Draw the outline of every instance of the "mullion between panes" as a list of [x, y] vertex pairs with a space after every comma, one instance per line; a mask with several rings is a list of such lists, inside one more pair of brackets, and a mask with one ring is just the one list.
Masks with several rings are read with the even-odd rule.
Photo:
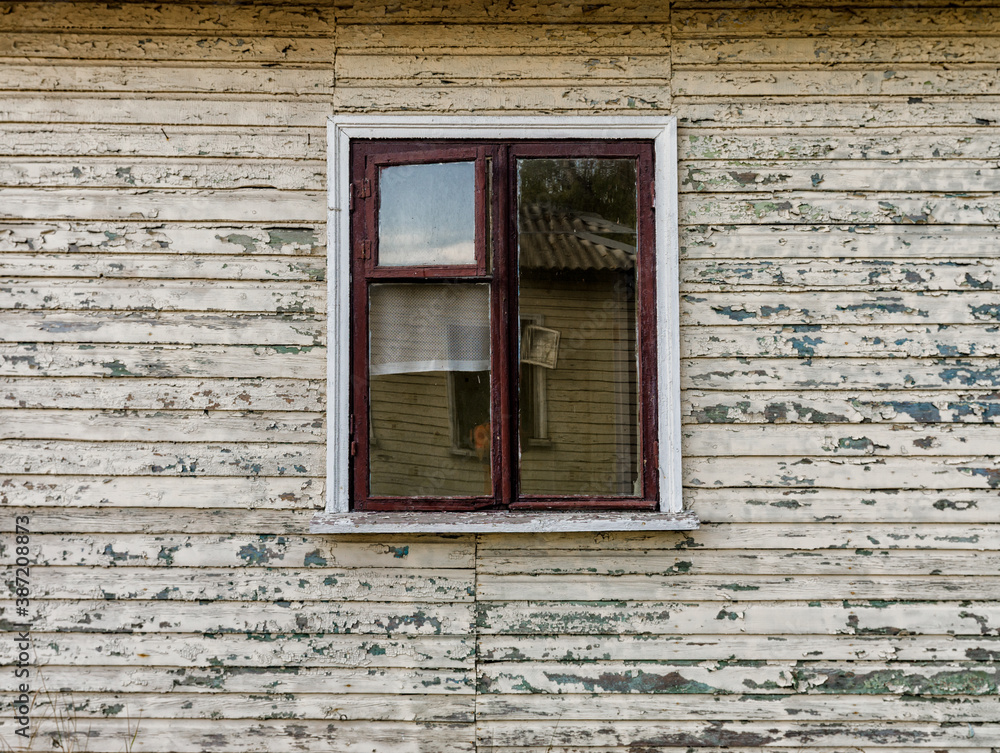
[[492, 431], [495, 481], [494, 491], [498, 506], [508, 506], [516, 497], [516, 402], [517, 386], [513, 372], [515, 356], [510, 341], [510, 323], [517, 314], [516, 287], [512, 287], [511, 272], [512, 267], [510, 167], [509, 149], [501, 146], [492, 147], [493, 159], [493, 214], [493, 229], [491, 233], [494, 246], [493, 262], [494, 270], [491, 298], [492, 371], [491, 378], [492, 386], [491, 395], [495, 426]]

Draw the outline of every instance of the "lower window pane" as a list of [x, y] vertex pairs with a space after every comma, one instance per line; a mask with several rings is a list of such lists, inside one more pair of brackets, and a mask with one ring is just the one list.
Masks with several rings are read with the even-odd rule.
[[641, 494], [640, 471], [636, 296], [636, 162], [628, 159], [523, 159], [518, 161], [520, 362], [520, 490], [524, 495], [583, 496], [629, 496]]
[[370, 493], [374, 496], [437, 497], [491, 496], [489, 285], [473, 283], [435, 284], [372, 284], [369, 290], [369, 398], [370, 402], [369, 451]]

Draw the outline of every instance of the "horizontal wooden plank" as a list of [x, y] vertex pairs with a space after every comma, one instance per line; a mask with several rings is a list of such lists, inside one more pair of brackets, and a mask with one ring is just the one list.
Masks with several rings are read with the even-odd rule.
[[[469, 668], [381, 667], [363, 659], [355, 666], [333, 667], [316, 666], [325, 651], [355, 639], [336, 636], [283, 636], [281, 640], [259, 640], [257, 636], [188, 636], [181, 642], [174, 636], [87, 635], [37, 634], [40, 639], [35, 649], [40, 663], [44, 663], [44, 678], [49, 687], [76, 693], [90, 692], [119, 693], [145, 692], [167, 694], [179, 691], [204, 695], [228, 692], [259, 693], [263, 687], [274, 693], [311, 693], [320, 688], [337, 693], [403, 694], [414, 693], [436, 696], [443, 694], [473, 694], [476, 680]], [[5, 692], [17, 691], [19, 680], [10, 673], [0, 679], [0, 688]], [[419, 649], [421, 643], [455, 642], [454, 638], [411, 637], [413, 648]], [[190, 656], [193, 647], [211, 666], [191, 667]], [[115, 646], [114, 656], [102, 656], [110, 642]], [[13, 654], [3, 654], [7, 662]]]
[[680, 221], [691, 224], [716, 223], [775, 223], [798, 224], [834, 223], [913, 224], [930, 224], [994, 225], [1000, 222], [1000, 206], [993, 194], [917, 194], [877, 193], [837, 196], [819, 192], [799, 192], [762, 195], [696, 194], [681, 195], [680, 204]]
[[525, 574], [550, 575], [590, 575], [595, 581], [602, 576], [616, 576], [634, 574], [664, 576], [802, 576], [788, 581], [794, 583], [811, 576], [869, 577], [874, 576], [992, 576], [1000, 565], [1000, 554], [989, 552], [938, 550], [863, 549], [810, 551], [789, 549], [755, 550], [705, 550], [694, 553], [672, 551], [673, 540], [645, 541], [645, 548], [637, 547], [624, 556], [617, 550], [588, 549], [581, 551], [553, 548], [545, 550], [496, 549], [480, 552], [477, 567], [479, 577]]
[[[992, 258], [999, 232], [994, 227], [899, 225], [890, 227], [877, 225], [785, 225], [716, 226], [712, 225], [685, 226], [680, 229], [681, 256], [691, 259], [736, 260], [767, 258], [784, 258], [827, 259], [838, 262], [843, 259], [858, 257], [866, 258], [945, 259]], [[954, 252], [961, 248], [960, 257]]]
[[891, 602], [882, 600], [833, 602], [787, 602], [773, 603], [739, 602], [724, 606], [712, 603], [589, 601], [583, 602], [519, 601], [485, 602], [478, 607], [477, 628], [482, 634], [533, 635], [569, 635], [646, 634], [665, 635], [712, 634], [738, 634], [775, 635], [775, 627], [780, 625], [780, 635], [956, 635], [977, 636], [994, 632], [1000, 620], [1000, 606], [989, 602]]
[[640, 698], [626, 694], [607, 694], [589, 697], [578, 694], [539, 694], [486, 695], [479, 699], [476, 709], [476, 719], [488, 722], [519, 719], [544, 722], [556, 719], [567, 721], [606, 720], [615, 724], [625, 721], [641, 720], [652, 723], [669, 721], [708, 720], [772, 721], [776, 718], [787, 719], [801, 718], [816, 722], [857, 722], [870, 721], [899, 722], [972, 723], [995, 717], [1000, 709], [997, 699], [964, 696], [933, 704], [922, 698], [871, 695], [866, 697], [826, 695], [820, 697], [804, 695], [759, 698], [747, 697], [716, 697], [709, 701], [704, 697], [654, 695]]
[[[708, 488], [717, 487], [822, 487], [863, 490], [878, 489], [995, 489], [1000, 487], [1000, 459], [996, 456], [970, 456], [941, 458], [921, 457], [838, 458], [806, 457], [777, 458], [773, 457], [749, 456], [738, 458], [693, 458], [686, 463], [683, 472], [685, 485]], [[991, 446], [971, 449], [995, 449]]]
[[13, 2], [8, 4], [1, 28], [5, 31], [32, 30], [59, 31], [63, 30], [104, 32], [132, 29], [147, 35], [156, 30], [185, 32], [262, 36], [262, 29], [281, 30], [322, 37], [333, 29], [334, 9], [321, 4], [305, 5], [283, 4], [279, 5], [235, 6], [220, 9], [210, 4], [189, 3], [175, 5], [153, 6], [128, 3], [121, 7], [105, 2], [82, 2], [68, 9], [58, 2]]
[[355, 0], [349, 8], [338, 8], [337, 18], [338, 24], [370, 23], [388, 21], [395, 23], [446, 23], [493, 22], [501, 18], [508, 23], [544, 23], [559, 19], [573, 20], [585, 18], [596, 24], [615, 23], [644, 23], [663, 24], [669, 21], [669, 10], [657, 6], [653, 7], [635, 0], [624, 0], [613, 7], [603, 6], [596, 9], [591, 5], [570, 0], [538, 0], [530, 5], [511, 8], [496, 0], [449, 0], [433, 6], [409, 6], [397, 9], [376, 0]]
[[685, 507], [696, 511], [702, 522], [762, 522], [807, 523], [827, 521], [835, 522], [924, 522], [934, 525], [956, 522], [979, 523], [1000, 523], [1000, 490], [951, 490], [945, 491], [909, 490], [904, 493], [893, 490], [855, 492], [825, 489], [782, 489], [760, 490], [726, 489], [692, 489], [685, 493]]
[[840, 662], [891, 661], [902, 669], [907, 666], [902, 662], [947, 661], [974, 661], [980, 663], [995, 661], [1000, 655], [1000, 636], [930, 636], [908, 635], [881, 636], [827, 635], [776, 635], [772, 633], [768, 635], [720, 635], [706, 634], [689, 636], [617, 635], [500, 636], [484, 635], [479, 639], [480, 661], [550, 661], [554, 662], [639, 661], [655, 663], [678, 661], [714, 661], [725, 663], [738, 656], [741, 661], [835, 661]]
[[309, 95], [331, 96], [335, 92], [333, 65], [253, 68], [238, 64], [211, 63], [198, 65], [91, 65], [75, 64], [63, 65], [41, 64], [27, 65], [7, 64], [0, 68], [0, 90], [15, 91], [105, 92], [239, 94], [245, 93], [294, 96]]
[[325, 321], [315, 316], [286, 314], [276, 315], [262, 314], [105, 312], [0, 312], [0, 327], [9, 341], [26, 342], [117, 344], [133, 343], [182, 344], [203, 345], [232, 344], [270, 346], [314, 346], [322, 344]]
[[958, 598], [991, 600], [1000, 588], [1000, 578], [984, 574], [975, 577], [929, 578], [918, 576], [891, 577], [886, 575], [864, 576], [836, 576], [830, 575], [806, 577], [730, 575], [726, 576], [672, 575], [666, 577], [649, 574], [597, 576], [587, 574], [573, 575], [492, 575], [477, 573], [476, 596], [479, 601], [525, 600], [570, 601], [574, 602], [619, 600], [642, 601], [660, 601], [673, 600], [728, 603], [735, 601], [742, 603], [788, 599], [873, 599], [951, 599]]
[[918, 159], [943, 161], [947, 160], [994, 159], [1000, 155], [1000, 147], [990, 129], [960, 128], [943, 129], [935, 134], [906, 132], [891, 128], [853, 133], [830, 133], [829, 129], [805, 128], [799, 127], [790, 132], [785, 129], [761, 129], [755, 132], [705, 130], [681, 132], [678, 144], [680, 160], [802, 160], [811, 159], [834, 160], [872, 160], [876, 163], [885, 160]]
[[[743, 127], [747, 128], [778, 127], [797, 129], [804, 125], [840, 129], [859, 129], [884, 124], [896, 127], [926, 128], [971, 127], [979, 128], [997, 124], [996, 98], [986, 96], [908, 97], [905, 101], [897, 97], [873, 97], [831, 100], [820, 97], [737, 97], [723, 101], [713, 97], [674, 97], [673, 102], [682, 128], [696, 128]], [[777, 43], [781, 40], [769, 40], [768, 44]]]
[[549, 534], [482, 536], [479, 545], [481, 556], [492, 550], [518, 550], [529, 551], [557, 549], [583, 551], [631, 551], [651, 548], [684, 551], [724, 549], [758, 551], [768, 549], [826, 550], [831, 549], [902, 549], [988, 551], [1000, 551], [1000, 527], [994, 525], [946, 524], [933, 525], [893, 523], [871, 524], [836, 524], [828, 522], [819, 524], [737, 524], [703, 523], [698, 530], [673, 533], [650, 533], [626, 532], [613, 535], [593, 534]]
[[[241, 257], [214, 255], [162, 255], [65, 253], [21, 254], [9, 253], [2, 256], [5, 274], [21, 278], [63, 278], [160, 279], [249, 280], [285, 281], [323, 281], [326, 277], [326, 259], [305, 257], [293, 258], [279, 256]], [[992, 278], [992, 271], [986, 266], [970, 265], [970, 269], [986, 278]]]
[[870, 424], [856, 425], [828, 424], [821, 427], [782, 424], [748, 425], [716, 425], [686, 425], [682, 431], [682, 451], [685, 457], [754, 456], [788, 456], [796, 453], [809, 456], [843, 457], [848, 456], [897, 456], [966, 457], [970, 454], [998, 450], [1000, 427], [993, 425], [914, 425], [900, 424], [888, 425]]
[[955, 258], [943, 261], [841, 258], [837, 259], [799, 259], [778, 259], [730, 260], [691, 259], [680, 263], [681, 290], [685, 292], [731, 292], [735, 287], [741, 290], [816, 289], [841, 291], [854, 290], [871, 292], [882, 291], [906, 291], [913, 292], [989, 290], [1000, 286], [1000, 261], [992, 258]]
[[205, 280], [188, 281], [83, 279], [79, 280], [22, 280], [0, 279], [0, 310], [137, 311], [209, 311], [232, 312], [307, 313], [326, 311], [326, 286], [319, 282], [256, 282]]
[[[204, 720], [254, 719], [325, 720], [347, 721], [362, 720], [377, 721], [472, 722], [475, 710], [475, 699], [459, 696], [362, 696], [355, 694], [313, 693], [301, 694], [246, 694], [218, 693], [209, 695], [178, 692], [164, 694], [146, 693], [74, 693], [71, 701], [63, 694], [54, 692], [36, 699], [32, 709], [34, 716], [43, 719], [62, 712], [64, 704], [72, 702], [75, 722], [81, 726], [94, 719], [130, 718], [141, 729], [143, 722], [151, 719]], [[3, 701], [12, 702], [16, 696], [8, 695]]]
[[325, 384], [320, 380], [286, 379], [91, 379], [69, 377], [50, 379], [30, 378], [0, 378], [0, 408], [43, 409], [47, 408], [126, 411], [130, 410], [271, 411], [288, 410], [322, 412], [325, 401]]
[[[271, 188], [276, 189], [322, 191], [326, 180], [324, 163], [314, 160], [300, 162], [253, 160], [219, 160], [181, 161], [163, 157], [118, 159], [114, 158], [75, 157], [50, 159], [5, 159], [0, 165], [0, 187], [47, 187], [173, 189], [183, 188], [208, 189]], [[79, 138], [67, 137], [65, 144], [79, 145]], [[119, 154], [121, 150], [112, 147], [107, 154]], [[98, 149], [91, 141], [87, 146], [95, 153]], [[16, 151], [6, 144], [5, 149]]]
[[248, 189], [228, 191], [154, 191], [79, 189], [38, 189], [2, 188], [0, 194], [0, 219], [108, 220], [113, 222], [140, 219], [161, 221], [202, 221], [268, 223], [285, 222], [322, 222], [325, 217], [325, 194], [318, 192]]
[[796, 692], [796, 666], [785, 663], [764, 664], [757, 662], [743, 664], [738, 661], [721, 664], [715, 662], [695, 663], [575, 662], [544, 663], [511, 661], [507, 662], [484, 661], [477, 668], [479, 693], [484, 698], [497, 694], [561, 694], [598, 693], [603, 697], [611, 693], [682, 696], [689, 695], [704, 708], [709, 708], [705, 694], [723, 695], [749, 693], [770, 696]]
[[[77, 532], [64, 534], [31, 534], [33, 565], [93, 566], [106, 567], [296, 567], [401, 568], [405, 570], [424, 568], [473, 568], [473, 543], [472, 537], [454, 537], [388, 536], [339, 538], [268, 533], [257, 535], [223, 533], [192, 535], [160, 533], [91, 535]], [[13, 552], [9, 550], [0, 554], [6, 566], [13, 562]]]
[[337, 111], [363, 113], [371, 112], [482, 113], [504, 114], [507, 110], [535, 114], [539, 111], [576, 113], [636, 111], [663, 112], [671, 108], [670, 89], [665, 83], [629, 82], [618, 84], [591, 83], [585, 80], [568, 85], [564, 79], [534, 80], [530, 86], [518, 81], [512, 81], [503, 85], [480, 86], [474, 81], [459, 82], [455, 84], [417, 81], [372, 87], [365, 81], [353, 86], [338, 84], [333, 95], [332, 108]]
[[834, 69], [820, 68], [804, 71], [772, 67], [757, 69], [746, 66], [734, 67], [730, 64], [723, 70], [684, 69], [674, 71], [669, 80], [677, 96], [717, 97], [721, 98], [757, 96], [825, 96], [830, 99], [838, 97], [976, 95], [1000, 95], [1000, 87], [994, 71], [968, 68], [942, 70], [928, 66], [886, 65], [875, 71], [870, 63], [852, 70], [846, 65]]
[[[715, 325], [785, 323], [796, 325], [823, 324], [918, 324], [928, 322], [939, 324], [969, 324], [1000, 321], [1000, 309], [995, 291], [934, 293], [838, 291], [806, 292], [782, 290], [761, 292], [740, 291], [737, 301], [732, 291], [721, 293], [708, 292], [690, 293], [681, 296], [680, 316], [682, 325]], [[44, 284], [31, 282], [12, 287], [11, 298], [20, 300], [18, 294], [22, 288], [48, 293], [52, 289]], [[33, 308], [34, 299], [26, 295], [25, 308]], [[306, 288], [299, 294], [308, 300], [310, 289]], [[57, 302], [61, 299], [52, 293], [53, 300]]]
[[[713, 714], [713, 708], [725, 708], [726, 695], [751, 693], [755, 696], [785, 695], [792, 702], [803, 700], [878, 704], [887, 700], [886, 695], [976, 696], [994, 694], [1000, 684], [1000, 672], [984, 664], [972, 662], [891, 664], [872, 662], [843, 663], [773, 662], [638, 663], [597, 661], [583, 663], [483, 662], [479, 667], [481, 692], [492, 694], [568, 694], [595, 693], [602, 702], [609, 694], [668, 695], [693, 713]], [[790, 694], [806, 692], [824, 694], [806, 696]], [[708, 702], [703, 694], [708, 693], [717, 696]], [[730, 718], [748, 718], [740, 713]], [[572, 700], [583, 700], [577, 695], [571, 695]], [[765, 704], [778, 700], [768, 697]]]
[[[325, 135], [319, 127], [267, 127], [184, 125], [174, 125], [168, 120], [161, 124], [112, 124], [72, 125], [48, 122], [0, 124], [0, 154], [12, 157], [71, 157], [80, 159], [69, 165], [65, 160], [28, 163], [52, 170], [60, 166], [71, 170], [75, 167], [82, 173], [77, 179], [104, 174], [108, 167], [129, 171], [124, 175], [114, 175], [121, 180], [132, 178], [137, 186], [157, 185], [171, 175], [170, 181], [191, 180], [184, 171], [196, 171], [210, 181], [216, 171], [223, 180], [230, 171], [243, 170], [231, 174], [268, 181], [272, 173], [282, 170], [313, 169], [325, 156]], [[227, 160], [225, 166], [208, 160]], [[237, 158], [249, 161], [242, 165], [236, 163]], [[259, 164], [248, 160], [268, 160]], [[11, 171], [15, 162], [3, 169]], [[205, 172], [206, 167], [214, 170], [210, 175]], [[149, 161], [133, 161], [144, 157]]]
[[0, 440], [17, 439], [73, 440], [84, 437], [93, 442], [249, 442], [326, 443], [326, 414], [305, 412], [165, 411], [126, 410], [104, 411], [43, 409], [33, 410], [0, 410]]
[[330, 113], [329, 102], [310, 98], [277, 98], [270, 95], [214, 95], [187, 96], [162, 93], [155, 97], [141, 93], [131, 96], [126, 93], [59, 93], [6, 92], [0, 107], [0, 122], [27, 123], [38, 129], [38, 123], [126, 124], [130, 126], [203, 125], [286, 127], [306, 126], [321, 129]]
[[[77, 601], [32, 599], [27, 622], [14, 612], [14, 601], [0, 601], [0, 618], [9, 624], [30, 623], [32, 629], [47, 632], [71, 632], [85, 626], [85, 632], [113, 633], [127, 631], [134, 633], [349, 633], [360, 636], [445, 635], [465, 636], [472, 631], [473, 611], [469, 604], [437, 604], [369, 602], [309, 602], [285, 600], [274, 602], [170, 602], [130, 599], [126, 601]], [[359, 647], [366, 641], [356, 640]]]
[[478, 739], [484, 745], [571, 745], [583, 748], [602, 745], [636, 749], [659, 750], [658, 746], [685, 746], [699, 748], [716, 744], [728, 749], [733, 744], [750, 745], [759, 750], [768, 746], [801, 748], [802, 742], [857, 749], [867, 745], [875, 749], [905, 745], [916, 739], [931, 749], [965, 750], [1000, 741], [1000, 725], [985, 723], [948, 725], [929, 722], [838, 722], [834, 724], [804, 721], [755, 721], [726, 723], [689, 721], [651, 723], [647, 722], [550, 721], [534, 720], [530, 723], [505, 721], [480, 722], [477, 728]]
[[[175, 533], [181, 530], [207, 533], [218, 532], [223, 525], [231, 533], [306, 533], [314, 511], [325, 507], [324, 483], [319, 479], [247, 477], [211, 478], [171, 477], [118, 477], [17, 475], [0, 477], [0, 505], [19, 508], [32, 519], [32, 531], [65, 531], [103, 530], [121, 532], [125, 520], [138, 521], [138, 531], [154, 530]], [[174, 523], [156, 522], [147, 515], [165, 507]], [[94, 515], [94, 508], [116, 508], [118, 520]], [[191, 514], [192, 507], [212, 509], [210, 518]], [[256, 510], [280, 510], [276, 517], [258, 517]], [[121, 516], [120, 508], [131, 508], [128, 516]], [[170, 508], [187, 508], [182, 515]], [[69, 508], [66, 512], [40, 508]], [[223, 522], [212, 523], [214, 517]]]
[[0, 253], [15, 253], [98, 254], [106, 257], [133, 254], [195, 255], [200, 254], [237, 255], [251, 259], [257, 255], [305, 256], [311, 255], [322, 256], [326, 251], [326, 234], [324, 225], [280, 225], [271, 227], [165, 224], [64, 222], [38, 225], [6, 222], [0, 229]]
[[117, 377], [136, 377], [151, 378], [192, 377], [284, 379], [291, 373], [302, 379], [324, 379], [326, 375], [326, 348], [314, 346], [278, 346], [104, 345], [45, 343], [10, 344], [0, 342], [0, 376]]
[[431, 34], [423, 24], [395, 23], [390, 19], [374, 24], [346, 23], [337, 27], [336, 43], [341, 54], [354, 52], [388, 54], [426, 54], [461, 55], [467, 50], [508, 54], [516, 52], [583, 52], [598, 50], [616, 54], [630, 53], [649, 54], [654, 51], [665, 53], [670, 50], [670, 27], [663, 23], [574, 23], [567, 17], [556, 22], [506, 23], [485, 22], [462, 24], [436, 23]]
[[336, 59], [337, 85], [350, 87], [390, 85], [407, 86], [441, 83], [481, 83], [518, 82], [528, 86], [535, 81], [554, 81], [578, 82], [585, 79], [597, 82], [637, 82], [660, 81], [670, 85], [670, 55], [645, 53], [611, 54], [592, 45], [588, 50], [576, 52], [561, 50], [553, 54], [539, 54], [534, 51], [508, 50], [491, 54], [484, 51], [466, 49], [463, 54], [427, 54], [422, 52], [388, 55], [381, 51], [339, 49]]
[[[40, 720], [32, 730], [38, 740], [51, 747], [72, 746], [79, 751], [85, 744], [89, 753], [120, 753], [123, 743], [135, 739], [130, 745], [135, 753], [202, 753], [207, 746], [233, 753], [318, 753], [335, 749], [339, 753], [423, 753], [429, 749], [439, 753], [473, 753], [475, 746], [473, 739], [474, 729], [471, 724], [430, 722], [357, 721], [332, 723], [327, 720], [256, 721], [252, 720], [186, 720], [182, 725], [174, 720], [144, 719], [140, 721], [124, 719], [89, 719], [85, 730], [80, 728], [69, 734], [50, 719]], [[0, 738], [14, 739], [15, 720], [9, 715], [0, 720]], [[137, 724], [142, 734], [134, 735]]]
[[50, 474], [168, 476], [298, 476], [323, 477], [325, 470], [325, 446], [312, 444], [221, 443], [130, 443], [71, 441], [6, 440], [0, 443], [0, 466], [10, 471], [34, 474]]
[[714, 193], [725, 192], [752, 193], [783, 191], [867, 192], [871, 191], [928, 193], [933, 192], [990, 192], [1000, 190], [1000, 166], [990, 161], [959, 161], [901, 160], [894, 162], [877, 162], [877, 168], [865, 161], [837, 160], [789, 161], [770, 161], [760, 162], [747, 160], [723, 162], [683, 162], [678, 166], [682, 192]]
[[[690, 66], [707, 67], [742, 65], [746, 66], [789, 65], [814, 67], [818, 64], [896, 64], [936, 64], [946, 60], [953, 64], [1000, 63], [1000, 38], [983, 36], [944, 36], [939, 38], [915, 36], [877, 38], [869, 35], [853, 37], [811, 36], [807, 35], [764, 39], [745, 36], [747, 29], [735, 30], [729, 38], [697, 39], [690, 38], [678, 40], [673, 50], [675, 68], [680, 69]], [[929, 11], [913, 9], [915, 13]]]
[[[995, 336], [1000, 329], [997, 325], [917, 325], [911, 324], [889, 325], [753, 325], [727, 327], [711, 326], [691, 326], [681, 329], [681, 358], [758, 357], [826, 358], [862, 357], [889, 358], [966, 357], [994, 357], [1000, 355], [1000, 338]], [[60, 320], [73, 315], [60, 313]]]
[[898, 390], [876, 391], [862, 388], [857, 390], [832, 391], [812, 390], [800, 392], [754, 392], [726, 393], [689, 390], [685, 393], [682, 408], [685, 423], [699, 424], [712, 423], [846, 424], [851, 423], [993, 423], [1000, 419], [1000, 395], [996, 392], [965, 392]]
[[920, 390], [992, 389], [1000, 386], [1000, 362], [995, 358], [956, 359], [952, 358], [906, 359], [888, 359], [843, 357], [805, 360], [772, 358], [727, 359], [703, 358], [682, 360], [681, 372], [682, 386], [686, 388], [713, 390], [800, 390], [797, 394], [805, 398], [814, 390], [846, 390], [856, 393], [862, 390], [888, 391], [909, 389]]
[[996, 35], [1000, 30], [1000, 12], [994, 7], [954, 7], [929, 9], [894, 5], [882, 7], [865, 4], [859, 7], [817, 8], [803, 8], [792, 14], [782, 8], [765, 7], [749, 8], [740, 13], [733, 13], [728, 9], [681, 9], [673, 16], [674, 32], [678, 38], [740, 36], [796, 36], [805, 34], [826, 37], [857, 37], [862, 39], [873, 37], [873, 30], [878, 30], [878, 36], [977, 36]]
[[[34, 568], [32, 582], [32, 599], [158, 600], [187, 601], [201, 600], [261, 602], [270, 601], [314, 601], [459, 603], [473, 600], [473, 577], [469, 570], [439, 569], [428, 571], [407, 571], [366, 568], [355, 569], [311, 568], [218, 569], [173, 567], [169, 568], [106, 568], [96, 575], [92, 568]], [[13, 580], [7, 590], [9, 598], [14, 598]]]
[[[277, 63], [329, 63], [337, 52], [333, 36], [258, 36], [259, 30], [252, 30], [253, 36], [220, 34], [199, 34], [193, 29], [188, 34], [136, 33], [106, 33], [106, 29], [96, 34], [8, 31], [0, 37], [0, 57], [54, 60], [81, 61], [164, 61], [244, 63], [248, 66]], [[244, 13], [243, 9], [229, 8], [225, 12], [237, 17]], [[178, 22], [191, 23], [188, 19], [177, 18]], [[28, 26], [32, 26], [30, 18], [24, 18]], [[111, 16], [109, 25], [118, 20]]]

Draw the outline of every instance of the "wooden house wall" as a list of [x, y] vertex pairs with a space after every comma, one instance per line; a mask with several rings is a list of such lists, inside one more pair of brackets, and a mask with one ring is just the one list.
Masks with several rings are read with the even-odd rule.
[[[672, 4], [456, 1], [398, 4], [359, 0], [327, 5], [0, 2], [0, 464], [4, 562], [12, 562], [15, 515], [30, 518], [33, 674], [35, 747], [52, 750], [51, 735], [73, 734], [90, 753], [229, 751], [590, 753], [708, 750], [958, 750], [981, 753], [1000, 746], [1000, 468], [995, 457], [1000, 376], [997, 251], [1000, 216], [1000, 11], [992, 3], [738, 3], [680, 0]], [[704, 520], [698, 532], [670, 534], [333, 538], [308, 534], [308, 520], [324, 499], [325, 119], [334, 108], [364, 111], [672, 112], [680, 118], [682, 345], [685, 500]], [[11, 709], [17, 679], [3, 670], [0, 738], [19, 750]], [[0, 657], [15, 660], [18, 619], [6, 593]]]

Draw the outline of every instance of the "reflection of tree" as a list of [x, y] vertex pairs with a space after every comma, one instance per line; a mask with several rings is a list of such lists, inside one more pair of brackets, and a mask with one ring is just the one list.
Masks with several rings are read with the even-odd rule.
[[523, 159], [518, 161], [519, 198], [522, 206], [532, 204], [544, 205], [553, 210], [562, 210], [577, 214], [588, 213], [597, 215], [617, 224], [632, 228], [636, 228], [636, 163], [630, 159], [583, 158], [579, 159]]

